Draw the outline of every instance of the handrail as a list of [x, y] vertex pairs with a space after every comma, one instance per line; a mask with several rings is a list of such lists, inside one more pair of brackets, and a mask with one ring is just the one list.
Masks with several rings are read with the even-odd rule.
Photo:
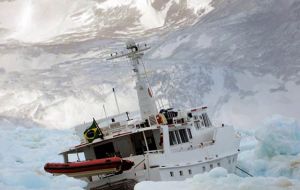
[[146, 153], [153, 154], [158, 153], [156, 154], [161, 153], [162, 153], [165, 151], [162, 149], [157, 150], [145, 151]]

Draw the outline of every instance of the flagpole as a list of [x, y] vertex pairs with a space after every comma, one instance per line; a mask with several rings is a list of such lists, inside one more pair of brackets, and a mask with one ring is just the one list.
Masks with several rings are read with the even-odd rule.
[[98, 124], [94, 118], [93, 117], [93, 122], [94, 122], [96, 126], [99, 131], [100, 134], [101, 132], [102, 137], [99, 137], [103, 139], [103, 134]]
[[106, 110], [105, 105], [103, 103], [103, 108], [106, 119], [108, 119], [107, 113]]

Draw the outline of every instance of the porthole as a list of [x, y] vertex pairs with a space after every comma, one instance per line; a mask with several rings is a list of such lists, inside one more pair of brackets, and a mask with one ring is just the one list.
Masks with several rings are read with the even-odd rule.
[[179, 171], [180, 176], [183, 176], [183, 171]]
[[174, 176], [174, 172], [170, 172], [170, 176], [173, 177]]

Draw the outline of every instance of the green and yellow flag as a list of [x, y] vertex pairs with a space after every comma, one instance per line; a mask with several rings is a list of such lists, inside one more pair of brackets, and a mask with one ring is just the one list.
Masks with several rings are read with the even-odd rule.
[[84, 131], [84, 136], [86, 140], [90, 143], [94, 141], [92, 140], [99, 138], [103, 139], [103, 134], [100, 128], [94, 118], [93, 117], [93, 122], [91, 126]]

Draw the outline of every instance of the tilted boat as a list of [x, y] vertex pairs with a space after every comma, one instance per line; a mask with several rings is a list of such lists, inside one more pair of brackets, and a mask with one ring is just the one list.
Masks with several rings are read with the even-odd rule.
[[[136, 88], [140, 112], [140, 118], [136, 119], [129, 118], [128, 112], [114, 116], [107, 117], [98, 121], [100, 128], [95, 120], [93, 122], [90, 128], [81, 130], [85, 137], [85, 142], [79, 145], [72, 147], [60, 154], [64, 157], [64, 162], [68, 164], [74, 155], [80, 160], [93, 161], [110, 158], [115, 156], [121, 159], [133, 162], [135, 165], [121, 172], [116, 169], [107, 173], [100, 171], [96, 171], [85, 175], [75, 176], [88, 182], [88, 189], [94, 190], [105, 189], [120, 189], [122, 184], [132, 188], [135, 183], [145, 180], [160, 181], [166, 181], [183, 180], [191, 177], [197, 174], [209, 171], [216, 167], [222, 167], [228, 170], [228, 172], [234, 172], [236, 167], [239, 150], [240, 138], [232, 126], [224, 125], [217, 126], [213, 125], [208, 116], [206, 106], [188, 109], [184, 109], [162, 108], [158, 111], [155, 98], [150, 87], [143, 63], [141, 59], [150, 46], [136, 44], [133, 40], [129, 40], [126, 45], [127, 51], [125, 52], [111, 54], [110, 59], [125, 57], [130, 59], [136, 78]], [[86, 128], [86, 124], [82, 127]]]

